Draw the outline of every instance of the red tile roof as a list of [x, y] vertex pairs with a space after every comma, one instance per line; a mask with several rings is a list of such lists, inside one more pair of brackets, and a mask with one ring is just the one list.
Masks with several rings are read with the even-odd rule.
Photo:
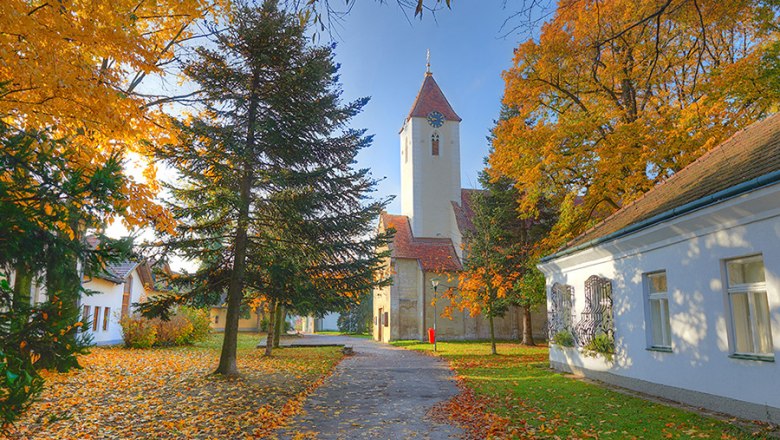
[[390, 246], [393, 258], [405, 258], [418, 260], [423, 270], [430, 272], [445, 272], [460, 271], [462, 267], [451, 240], [447, 238], [418, 238], [413, 236], [409, 220], [407, 216], [382, 213], [380, 220], [385, 228], [393, 227], [396, 231], [394, 239]]
[[660, 184], [653, 188], [637, 200], [625, 206], [599, 224], [571, 241], [562, 251], [608, 236], [619, 236], [622, 230], [638, 223], [668, 212], [674, 209], [767, 174], [780, 170], [780, 112], [745, 128]]
[[426, 73], [425, 79], [417, 96], [407, 119], [413, 117], [427, 117], [430, 112], [437, 111], [441, 113], [446, 120], [456, 121], [460, 122], [461, 118], [456, 114], [436, 82], [431, 73]]
[[453, 207], [458, 228], [463, 235], [465, 235], [467, 231], [474, 231], [473, 218], [474, 214], [472, 206], [473, 202], [473, 196], [483, 191], [484, 190], [472, 189], [461, 189], [461, 203], [459, 204], [453, 201], [451, 202]]

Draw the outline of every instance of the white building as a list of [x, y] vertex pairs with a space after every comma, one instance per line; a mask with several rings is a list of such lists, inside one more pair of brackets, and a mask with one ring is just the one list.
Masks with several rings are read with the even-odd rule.
[[[374, 318], [373, 335], [375, 340], [384, 341], [403, 339], [428, 340], [428, 328], [434, 327], [434, 315], [439, 315], [449, 302], [439, 299], [437, 312], [432, 305], [434, 297], [447, 289], [457, 287], [458, 273], [462, 268], [464, 233], [473, 228], [471, 204], [472, 196], [477, 190], [461, 188], [460, 163], [460, 118], [453, 109], [428, 68], [421, 87], [409, 113], [404, 120], [400, 133], [401, 175], [401, 216], [384, 213], [380, 216], [378, 230], [382, 232], [391, 227], [397, 231], [390, 246], [391, 256], [386, 263], [384, 275], [393, 279], [392, 285], [373, 291]], [[437, 333], [440, 339], [476, 339], [489, 337], [489, 324], [482, 316], [473, 317], [467, 312], [455, 311], [450, 319], [437, 317]], [[522, 310], [512, 307], [504, 317], [495, 320], [495, 335], [501, 339], [515, 339], [522, 335]], [[544, 312], [532, 318], [538, 333], [544, 335]], [[440, 282], [437, 294], [432, 285], [433, 278]]]
[[[550, 339], [560, 332], [571, 332], [575, 340], [575, 347], [550, 346], [550, 366], [647, 393], [751, 419], [780, 421], [780, 366], [776, 360], [780, 344], [780, 115], [774, 115], [745, 129], [575, 240], [539, 265], [547, 278]], [[582, 347], [598, 333], [612, 334], [615, 344], [614, 360], [586, 355]]]
[[[154, 293], [154, 281], [150, 266], [145, 262], [124, 261], [120, 263], [109, 265], [103, 274], [82, 280], [82, 286], [92, 294], [83, 294], [79, 300], [82, 320], [90, 322], [83, 330], [92, 335], [93, 342], [98, 345], [123, 344], [123, 336], [121, 326], [119, 322], [122, 316], [133, 313], [132, 304], [144, 302], [148, 296]], [[34, 281], [31, 286], [30, 301], [34, 304], [46, 301], [47, 297], [45, 285]], [[15, 280], [15, 275], [11, 270], [9, 281], [12, 285]]]
[[86, 330], [92, 335], [94, 344], [100, 345], [123, 344], [123, 335], [119, 321], [122, 317], [132, 313], [132, 304], [144, 302], [153, 291], [154, 282], [149, 264], [127, 261], [107, 267], [104, 275], [84, 280], [83, 287], [88, 290], [95, 292], [91, 295], [82, 295], [80, 302], [82, 314], [82, 319], [91, 323]]

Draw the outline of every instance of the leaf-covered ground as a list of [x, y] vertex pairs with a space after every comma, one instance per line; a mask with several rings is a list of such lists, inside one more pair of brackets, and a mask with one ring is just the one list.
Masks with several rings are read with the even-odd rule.
[[37, 402], [18, 424], [11, 438], [52, 439], [200, 438], [206, 439], [253, 438], [269, 436], [300, 408], [307, 394], [327, 376], [342, 357], [338, 347], [280, 349], [270, 358], [262, 357], [262, 350], [253, 348], [260, 336], [256, 334], [239, 334], [238, 366], [243, 376], [237, 379], [227, 379], [210, 375], [218, 363], [222, 334], [215, 334], [205, 343], [190, 347], [132, 350], [117, 347], [92, 349], [92, 353], [81, 358], [83, 369], [65, 374], [45, 373], [47, 384], [41, 400]]
[[[549, 368], [547, 347], [527, 347], [512, 343], [502, 343], [498, 345], [499, 356], [491, 356], [489, 342], [439, 342], [437, 354], [448, 360], [456, 372], [463, 393], [433, 410], [434, 416], [449, 418], [465, 429], [471, 438], [596, 438], [600, 439], [665, 438], [705, 438], [724, 439], [761, 438], [769, 433], [769, 427], [756, 424], [732, 423], [708, 417], [676, 407], [653, 402], [555, 372]], [[432, 353], [432, 345], [401, 340], [394, 345]]]

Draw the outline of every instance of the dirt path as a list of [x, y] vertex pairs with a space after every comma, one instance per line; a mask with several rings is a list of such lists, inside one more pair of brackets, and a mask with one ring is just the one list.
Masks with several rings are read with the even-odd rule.
[[432, 421], [426, 415], [433, 405], [450, 398], [458, 392], [451, 372], [443, 361], [433, 357], [363, 339], [334, 336], [306, 336], [295, 343], [318, 344], [342, 343], [353, 346], [354, 354], [341, 362], [332, 376], [307, 399], [303, 412], [296, 417], [287, 428], [279, 433], [281, 438], [288, 439], [299, 433], [316, 433], [317, 439], [442, 439], [459, 438], [462, 432], [457, 428]]

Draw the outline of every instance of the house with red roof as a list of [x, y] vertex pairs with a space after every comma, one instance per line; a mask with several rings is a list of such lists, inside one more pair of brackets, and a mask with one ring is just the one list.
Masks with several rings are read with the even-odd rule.
[[[473, 229], [471, 204], [473, 195], [479, 190], [461, 188], [460, 163], [460, 118], [450, 104], [432, 75], [429, 67], [416, 99], [400, 130], [401, 164], [401, 215], [382, 213], [377, 229], [382, 232], [391, 228], [396, 231], [390, 247], [391, 255], [386, 262], [384, 276], [392, 278], [392, 285], [373, 291], [374, 322], [373, 339], [380, 341], [407, 339], [428, 340], [428, 328], [433, 328], [435, 320], [438, 339], [480, 339], [489, 337], [488, 322], [480, 316], [471, 317], [469, 313], [455, 312], [449, 317], [440, 316], [448, 302], [440, 297], [446, 289], [456, 289], [458, 272], [462, 270], [463, 242], [466, 232]], [[495, 321], [496, 336], [501, 339], [518, 338], [522, 333], [522, 311], [513, 307], [504, 317]], [[545, 337], [545, 314], [536, 312], [532, 318], [537, 336]], [[439, 282], [436, 289], [431, 281]]]
[[[580, 236], [539, 264], [547, 279], [549, 336], [552, 341], [549, 357], [552, 367], [650, 394], [746, 418], [776, 422], [780, 417], [780, 366], [777, 357], [780, 346], [780, 114], [775, 114], [746, 128]], [[600, 354], [595, 339], [614, 343], [614, 354]]]

